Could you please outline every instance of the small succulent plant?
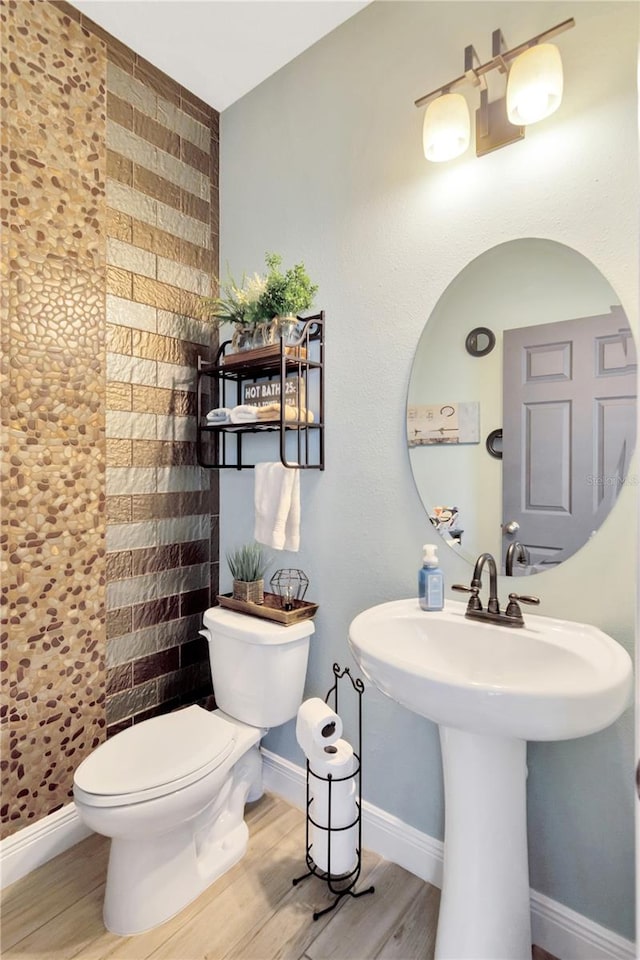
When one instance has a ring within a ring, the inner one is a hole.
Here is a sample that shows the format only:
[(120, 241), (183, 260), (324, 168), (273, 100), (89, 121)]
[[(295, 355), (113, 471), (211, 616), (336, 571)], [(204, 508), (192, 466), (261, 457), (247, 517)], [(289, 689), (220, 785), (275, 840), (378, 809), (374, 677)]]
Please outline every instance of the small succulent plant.
[(265, 571), (271, 563), (271, 559), (260, 544), (254, 543), (244, 545), (227, 554), (227, 560), (231, 574), (235, 580), (246, 582), (252, 582), (263, 579)]

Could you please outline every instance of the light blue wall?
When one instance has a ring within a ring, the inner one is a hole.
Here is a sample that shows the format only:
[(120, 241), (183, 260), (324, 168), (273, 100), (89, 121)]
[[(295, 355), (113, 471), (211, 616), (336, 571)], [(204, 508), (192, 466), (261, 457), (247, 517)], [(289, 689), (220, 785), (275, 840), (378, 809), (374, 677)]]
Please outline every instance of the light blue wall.
[[(311, 578), (310, 598), (319, 601), (306, 694), (323, 696), (330, 684), (332, 662), (348, 663), (347, 630), (353, 615), (374, 603), (414, 595), (421, 543), (433, 537), (413, 483), (405, 442), (405, 402), (412, 357), (430, 312), (452, 278), (484, 249), (520, 236), (550, 237), (587, 255), (612, 284), (635, 328), (637, 321), (637, 169), (635, 65), (638, 7), (630, 3), (386, 3), (373, 3), (223, 114), (221, 145), (221, 263), (237, 274), (261, 269), (265, 250), (281, 251), (287, 264), (303, 259), (320, 289), (317, 304), (327, 313), (327, 470), (302, 474), (302, 546), (299, 554), (283, 554), (276, 566), (302, 566)], [(631, 939), (633, 935), (633, 729), (631, 710), (611, 729), (583, 740), (530, 746), (529, 810), (532, 887)], [(525, 141), (478, 160), (470, 154), (448, 165), (428, 165), (421, 155), (421, 113), (412, 106), (415, 98), (460, 72), (463, 47), (470, 42), (488, 59), (491, 32), (499, 25), (511, 46), (572, 15), (578, 26), (557, 40), (565, 63), (566, 91), (562, 107), (551, 119), (529, 130)], [(435, 838), (443, 836), (443, 810), (439, 748), (436, 727), (368, 689), (365, 708), (364, 792), (368, 800)], [(636, 547), (633, 489), (626, 489), (596, 538), (560, 569), (534, 578), (544, 614), (594, 622), (632, 649)], [(253, 537), (253, 472), (225, 472), (221, 489), (221, 552)], [(302, 762), (291, 724), (270, 733), (266, 746), (290, 760)], [(449, 551), (440, 550), (447, 583), (469, 579), (470, 568)], [(278, 457), (270, 438), (262, 438), (261, 460)], [(221, 571), (222, 588), (230, 588), (228, 571)]]

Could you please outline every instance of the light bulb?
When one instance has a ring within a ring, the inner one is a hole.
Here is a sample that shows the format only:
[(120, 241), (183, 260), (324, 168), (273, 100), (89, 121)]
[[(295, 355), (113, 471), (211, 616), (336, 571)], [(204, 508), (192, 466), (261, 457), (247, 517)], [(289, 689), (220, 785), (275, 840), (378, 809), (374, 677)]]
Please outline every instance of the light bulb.
[(470, 118), (467, 103), (461, 94), (445, 94), (430, 103), (425, 114), (423, 130), (423, 144), (425, 157), (432, 162), (443, 162), (454, 158), (465, 152), (469, 145), (470, 137)]
[(541, 44), (530, 48), (515, 59), (510, 70), (507, 87), (507, 113), (509, 122), (517, 126), (533, 124), (551, 115), (561, 104), (563, 89), (563, 74), (561, 57), (558, 48), (552, 44)]
[(293, 587), (290, 583), (285, 586), (283, 598), (284, 602), (283, 604), (285, 611), (289, 611), (293, 609), (294, 603), (294, 592)]

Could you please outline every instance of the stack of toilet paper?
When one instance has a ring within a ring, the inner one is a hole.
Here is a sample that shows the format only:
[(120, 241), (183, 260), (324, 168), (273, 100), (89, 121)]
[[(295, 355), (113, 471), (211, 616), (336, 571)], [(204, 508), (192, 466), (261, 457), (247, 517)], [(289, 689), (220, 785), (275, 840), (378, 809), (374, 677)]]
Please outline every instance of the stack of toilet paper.
[(343, 726), (340, 717), (320, 698), (312, 698), (302, 704), (297, 714), (296, 737), (309, 763), (309, 784), (311, 800), (309, 811), (312, 822), (310, 828), (311, 858), (321, 871), (337, 876), (349, 873), (355, 868), (357, 860), (357, 815), (354, 753), (350, 744), (342, 738)]

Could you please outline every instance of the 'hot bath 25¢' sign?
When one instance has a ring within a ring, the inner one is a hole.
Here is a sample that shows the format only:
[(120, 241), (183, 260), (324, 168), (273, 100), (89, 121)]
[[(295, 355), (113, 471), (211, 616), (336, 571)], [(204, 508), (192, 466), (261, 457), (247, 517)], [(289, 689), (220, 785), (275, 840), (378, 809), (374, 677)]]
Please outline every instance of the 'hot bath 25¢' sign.
[[(262, 406), (280, 402), (280, 378), (272, 380), (246, 381), (242, 383), (242, 404)], [(305, 407), (304, 384), (299, 377), (290, 377), (285, 380), (285, 404), (297, 407), (299, 402), (299, 394), (301, 390), (300, 406)]]

